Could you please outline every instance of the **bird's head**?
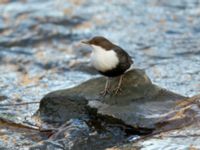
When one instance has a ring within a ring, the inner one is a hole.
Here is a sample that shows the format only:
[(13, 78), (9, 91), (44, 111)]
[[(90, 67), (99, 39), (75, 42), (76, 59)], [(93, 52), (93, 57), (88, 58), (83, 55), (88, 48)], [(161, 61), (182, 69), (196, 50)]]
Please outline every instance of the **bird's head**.
[(113, 46), (115, 45), (109, 41), (109, 40), (104, 37), (100, 36), (96, 36), (92, 38), (92, 39), (84, 41), (82, 41), (82, 43), (87, 44), (93, 46), (97, 46), (105, 49), (108, 50), (112, 49), (112, 45)]

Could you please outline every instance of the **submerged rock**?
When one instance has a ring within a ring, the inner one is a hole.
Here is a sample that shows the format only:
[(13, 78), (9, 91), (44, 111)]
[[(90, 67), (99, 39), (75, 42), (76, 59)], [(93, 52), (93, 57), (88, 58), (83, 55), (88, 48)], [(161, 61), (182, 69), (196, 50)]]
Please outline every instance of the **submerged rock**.
[(123, 140), (124, 138), (123, 132), (119, 128), (115, 128), (108, 130), (111, 132), (103, 133), (99, 133), (94, 130), (93, 131), (89, 125), (85, 121), (78, 119), (71, 119), (58, 128), (58, 131), (49, 138), (49, 139), (36, 144), (31, 147), (30, 150), (55, 150), (53, 149), (60, 150), (93, 150), (95, 146), (95, 150), (103, 150), (108, 147), (115, 145)]
[(78, 149), (82, 145), (86, 145), (87, 139), (89, 132), (89, 128), (86, 123), (77, 119), (72, 119), (67, 122), (68, 123), (63, 124), (59, 129), (58, 127), (58, 132), (56, 133), (47, 140), (46, 140), (31, 147), (30, 150), (47, 150), (56, 149), (60, 150), (65, 149)]
[[(155, 129), (156, 125), (172, 112), (174, 111), (177, 102), (184, 99), (185, 97), (162, 88), (152, 83), (148, 77), (145, 72), (139, 69), (135, 69), (126, 73), (124, 77), (122, 88), (123, 92), (117, 95), (110, 94), (103, 97), (98, 93), (104, 88), (105, 82), (105, 78), (103, 77), (92, 79), (83, 83), (80, 85), (70, 89), (56, 91), (48, 94), (41, 101), (39, 109), (37, 114), (43, 121), (50, 122), (58, 122), (62, 123), (72, 118), (80, 118), (85, 116), (92, 115), (100, 117), (110, 122), (115, 122), (125, 124), (135, 128)], [(114, 78), (111, 83), (112, 87), (110, 88), (112, 89), (116, 86), (118, 82), (118, 78)]]

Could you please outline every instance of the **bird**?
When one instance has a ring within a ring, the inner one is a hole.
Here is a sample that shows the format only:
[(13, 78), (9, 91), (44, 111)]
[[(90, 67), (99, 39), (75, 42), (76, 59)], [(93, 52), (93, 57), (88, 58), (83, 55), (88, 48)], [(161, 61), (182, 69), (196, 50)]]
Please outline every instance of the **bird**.
[(103, 91), (99, 93), (104, 96), (110, 93), (110, 79), (116, 77), (120, 77), (116, 88), (112, 91), (116, 94), (120, 91), (121, 91), (121, 86), (124, 74), (132, 69), (133, 69), (133, 61), (130, 55), (123, 49), (119, 46), (113, 43), (106, 38), (102, 36), (96, 36), (88, 40), (83, 40), (82, 43), (86, 44), (92, 47), (92, 51), (90, 59), (92, 66), (101, 74), (107, 77), (106, 83)]

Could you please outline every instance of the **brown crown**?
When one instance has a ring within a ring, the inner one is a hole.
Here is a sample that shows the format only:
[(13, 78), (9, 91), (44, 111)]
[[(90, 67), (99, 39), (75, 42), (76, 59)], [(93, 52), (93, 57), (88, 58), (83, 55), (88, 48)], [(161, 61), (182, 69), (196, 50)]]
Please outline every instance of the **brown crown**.
[(113, 48), (113, 46), (116, 46), (107, 39), (101, 36), (97, 36), (95, 37), (94, 37), (91, 39), (87, 41), (83, 41), (83, 43), (93, 45), (99, 46), (107, 50), (109, 50)]

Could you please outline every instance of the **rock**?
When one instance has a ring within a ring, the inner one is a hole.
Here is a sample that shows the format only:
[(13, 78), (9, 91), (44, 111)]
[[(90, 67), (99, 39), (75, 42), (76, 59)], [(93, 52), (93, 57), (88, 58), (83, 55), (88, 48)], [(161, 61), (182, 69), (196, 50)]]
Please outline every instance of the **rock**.
[(48, 140), (45, 140), (32, 146), (30, 150), (63, 150), (91, 150), (93, 149), (102, 150), (108, 147), (111, 147), (117, 143), (118, 143), (124, 139), (124, 136), (120, 130), (116, 128), (113, 128), (110, 132), (104, 133), (98, 133), (90, 128), (85, 121), (77, 119), (70, 119), (70, 120), (59, 127), (57, 132), (51, 136)]
[[(121, 94), (117, 95), (108, 95), (103, 97), (98, 93), (104, 88), (105, 82), (105, 78), (103, 77), (92, 79), (83, 83), (76, 87), (69, 89), (56, 91), (48, 94), (41, 100), (40, 106), (38, 111), (36, 115), (40, 117), (42, 121), (51, 122), (58, 122), (62, 123), (72, 118), (81, 118), (90, 115), (101, 117), (111, 122), (119, 122), (130, 126), (136, 128), (154, 129), (159, 122), (169, 115), (169, 112), (173, 114), (177, 102), (181, 100), (185, 99), (185, 97), (180, 95), (164, 89), (152, 83), (145, 73), (145, 72), (139, 69), (135, 69), (126, 73), (124, 77), (122, 88), (123, 90)], [(112, 82), (112, 89), (117, 85), (118, 79), (114, 78)]]
[(9, 97), (2, 95), (0, 95), (0, 96), (0, 101), (3, 101)]
[(57, 133), (56, 133), (51, 137), (47, 140), (41, 142), (31, 147), (30, 150), (49, 150), (56, 149), (61, 150), (65, 149), (68, 150), (73, 149), (77, 149), (81, 147), (81, 145), (86, 145), (87, 139), (87, 138), (89, 135), (89, 128), (85, 122), (77, 119), (71, 119), (66, 123), (64, 124), (59, 128)]
[[(110, 148), (110, 150), (114, 149), (117, 150), (135, 150), (133, 149), (150, 150), (164, 149), (173, 150), (177, 149), (186, 150), (195, 150), (200, 149), (200, 123), (199, 125), (200, 119), (200, 108), (199, 110), (200, 102), (200, 95), (197, 95), (184, 101), (179, 104), (180, 109), (177, 112), (172, 118), (168, 118), (168, 122), (167, 120), (165, 120), (165, 124), (161, 125), (155, 132), (156, 133), (151, 136), (147, 136), (146, 138), (144, 137), (138, 141), (133, 143), (125, 144), (121, 146), (113, 148)], [(168, 126), (168, 128), (166, 131), (166, 126)]]
[[(40, 141), (47, 137), (45, 133), (40, 132), (37, 128), (30, 125), (30, 124), (16, 122), (16, 118), (14, 122), (10, 119), (3, 117), (2, 118), (3, 114), (1, 114), (0, 119), (0, 127), (1, 131), (0, 140), (0, 150), (14, 150), (18, 149), (23, 150), (28, 149), (27, 146)], [(15, 141), (17, 141), (17, 145), (16, 143)], [(16, 140), (21, 139), (18, 141)], [(9, 145), (8, 143), (9, 141)]]

